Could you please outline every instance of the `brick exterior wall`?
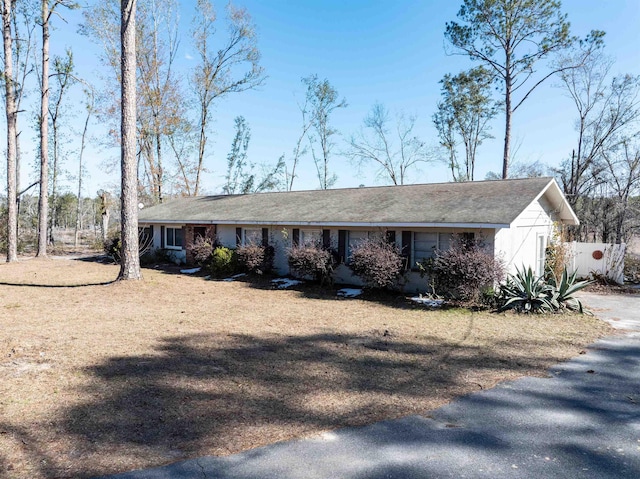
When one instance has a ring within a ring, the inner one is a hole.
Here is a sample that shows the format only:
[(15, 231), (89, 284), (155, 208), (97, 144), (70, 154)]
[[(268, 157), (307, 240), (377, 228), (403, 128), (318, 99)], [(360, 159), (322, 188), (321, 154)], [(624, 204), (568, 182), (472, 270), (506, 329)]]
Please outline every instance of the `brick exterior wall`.
[(189, 224), (184, 227), (184, 242), (186, 253), (186, 263), (189, 265), (195, 264), (191, 250), (191, 246), (194, 242), (195, 238), (195, 232), (196, 228), (205, 228), (205, 237), (214, 241), (216, 236), (216, 226), (211, 224), (207, 225), (199, 224)]

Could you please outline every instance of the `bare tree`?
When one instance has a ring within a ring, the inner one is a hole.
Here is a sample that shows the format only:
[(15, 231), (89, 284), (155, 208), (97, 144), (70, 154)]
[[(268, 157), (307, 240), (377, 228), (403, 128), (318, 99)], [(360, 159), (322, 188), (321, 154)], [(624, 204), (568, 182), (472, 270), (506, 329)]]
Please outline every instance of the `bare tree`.
[(217, 17), (212, 2), (208, 0), (198, 0), (196, 16), (193, 23), (192, 38), (198, 54), (200, 62), (193, 72), (192, 84), (198, 100), (199, 112), (198, 156), (193, 194), (199, 195), (208, 139), (207, 134), (214, 101), (231, 93), (249, 90), (262, 85), (265, 79), (264, 70), (259, 64), (261, 56), (257, 46), (257, 37), (255, 27), (249, 14), (245, 9), (236, 8), (230, 2), (227, 6), (228, 37), (220, 47), (216, 47), (215, 36), (216, 30), (215, 26)]
[(136, 0), (121, 0), (121, 7), (121, 178), (121, 266), (118, 280), (141, 280), (142, 276), (140, 268), (138, 234), (138, 189), (136, 152)]
[(390, 125), (389, 111), (381, 103), (376, 103), (364, 120), (364, 127), (356, 134), (350, 137), (348, 149), (345, 154), (354, 161), (361, 168), (372, 163), (377, 167), (377, 176), (396, 185), (404, 184), (412, 169), (417, 168), (419, 164), (431, 161), (431, 152), (425, 143), (414, 134), (416, 117), (412, 116), (407, 117), (403, 114), (398, 115), (394, 125)]
[(8, 245), (7, 250), (7, 262), (17, 261), (17, 198), (16, 175), (16, 165), (17, 149), (16, 145), (17, 127), (17, 114), (15, 92), (13, 82), (13, 68), (14, 64), (12, 46), (12, 9), (15, 3), (11, 0), (4, 0), (2, 11), (3, 30), (4, 64), (3, 78), (5, 86), (5, 103), (7, 123), (7, 207), (8, 211), (7, 234)]
[[(433, 116), (433, 122), (437, 129), (441, 144), (449, 154), (448, 162), (454, 181), (474, 181), (476, 156), (477, 150), (484, 140), (492, 137), (489, 133), (489, 122), (496, 116), (498, 105), (491, 98), (491, 87), (494, 79), (490, 72), (481, 66), (454, 76), (447, 74), (440, 82), (442, 86), (442, 100), (438, 103), (436, 112)], [(460, 143), (464, 144), (464, 162), (462, 168), (458, 159), (457, 149)]]
[[(38, 2), (35, 0), (24, 0), (19, 2), (14, 2), (14, 8), (12, 12), (12, 16), (13, 34), (15, 38), (13, 42), (13, 57), (15, 65), (15, 69), (13, 83), (12, 81), (17, 114), (16, 119), (16, 191), (21, 192), (20, 183), (21, 157), (19, 119), (19, 115), (22, 110), (21, 106), (22, 101), (25, 97), (25, 90), (24, 86), (28, 78), (33, 71), (33, 65), (31, 60), (35, 39), (34, 32), (37, 25), (37, 9)], [(18, 209), (20, 202), (20, 195), (18, 195)], [(20, 226), (18, 223), (18, 235)]]
[(640, 223), (630, 224), (630, 214), (631, 199), (640, 195), (640, 145), (637, 140), (640, 131), (635, 134), (636, 138), (626, 138), (614, 149), (603, 152), (603, 157), (606, 167), (602, 174), (612, 197), (616, 200), (613, 206), (613, 223), (612, 232), (613, 240), (619, 244), (629, 240), (634, 232), (640, 230)]
[[(302, 79), (303, 84), (307, 87), (306, 96), (306, 104), (308, 108), (309, 121), (315, 135), (308, 133), (308, 137), (321, 190), (331, 188), (337, 179), (336, 175), (329, 172), (329, 161), (334, 144), (332, 137), (338, 133), (330, 124), (330, 116), (337, 109), (346, 108), (347, 104), (345, 99), (340, 100), (337, 90), (331, 85), (327, 79), (319, 80), (316, 74)], [(319, 152), (314, 147), (315, 141), (319, 143)]]
[(634, 177), (637, 166), (634, 162), (640, 118), (640, 76), (624, 75), (614, 77), (610, 75), (613, 63), (603, 52), (602, 34), (596, 35), (592, 34), (580, 43), (574, 52), (559, 60), (559, 65), (575, 63), (575, 57), (582, 57), (585, 49), (592, 53), (580, 67), (563, 71), (561, 75), (561, 87), (573, 102), (577, 111), (576, 128), (577, 135), (576, 146), (569, 158), (564, 160), (559, 167), (554, 170), (572, 207), (584, 221), (579, 226), (569, 229), (569, 236), (582, 240), (598, 238), (603, 241), (620, 241), (625, 238), (629, 200), (636, 183)]
[[(141, 176), (141, 186), (146, 186), (151, 201), (158, 202), (163, 201), (165, 181), (173, 176), (166, 171), (165, 152), (169, 136), (176, 131), (177, 125), (187, 117), (187, 109), (182, 82), (174, 69), (178, 46), (178, 3), (174, 0), (142, 0), (137, 3), (136, 35), (139, 40), (136, 45), (138, 89), (137, 122)], [(103, 47), (102, 61), (111, 68), (112, 74), (108, 79), (104, 95), (103, 107), (98, 113), (104, 120), (112, 123), (112, 140), (119, 141), (120, 108), (118, 90), (120, 86), (120, 54), (119, 50), (120, 14), (117, 0), (98, 2), (83, 12), (84, 22), (80, 31)]]
[[(308, 147), (307, 143), (309, 131), (312, 126), (308, 113), (309, 99), (306, 94), (304, 104), (297, 104), (301, 113), (302, 125), (300, 133), (292, 152), (292, 156), (287, 160), (284, 154), (281, 157), (284, 163), (284, 185), (286, 191), (292, 191), (294, 181), (297, 176), (296, 171), (301, 159), (308, 153)], [(288, 163), (292, 166), (289, 168)]]
[(49, 71), (50, 21), (58, 6), (70, 8), (77, 8), (77, 3), (66, 0), (42, 0), (41, 7), (42, 48), (41, 67), (41, 108), (39, 120), (40, 138), (40, 186), (39, 209), (37, 257), (47, 257), (48, 233), (47, 235), (49, 208), (49, 176), (48, 139), (49, 101)]
[(50, 216), (49, 237), (49, 242), (54, 243), (54, 235), (53, 231), (56, 224), (56, 203), (58, 192), (58, 180), (62, 163), (61, 152), (62, 135), (60, 130), (63, 111), (63, 102), (65, 95), (76, 80), (73, 74), (74, 64), (71, 50), (67, 49), (65, 57), (54, 57), (54, 72), (53, 76), (55, 79), (53, 92), (53, 107), (49, 108), (49, 112), (53, 145), (52, 146), (53, 161), (51, 167), (52, 172), (51, 191), (50, 200), (53, 205)]
[(137, 44), (138, 69), (140, 76), (138, 87), (140, 93), (138, 106), (139, 116), (138, 123), (141, 155), (145, 159), (151, 181), (151, 191), (154, 201), (162, 202), (164, 198), (165, 168), (163, 149), (164, 139), (168, 137), (186, 113), (183, 108), (184, 102), (179, 81), (172, 68), (177, 54), (178, 42), (177, 26), (178, 22), (177, 4), (172, 0), (164, 0), (161, 10), (152, 2), (140, 10), (143, 16), (138, 24), (137, 33), (140, 40)]
[(78, 185), (76, 219), (74, 241), (75, 248), (78, 246), (79, 238), (79, 232), (83, 225), (82, 222), (82, 213), (83, 201), (82, 197), (83, 179), (85, 171), (83, 160), (89, 124), (92, 115), (94, 111), (94, 105), (95, 101), (93, 88), (87, 87), (84, 91), (86, 101), (85, 105), (86, 111), (86, 115), (83, 130), (81, 136), (81, 141), (78, 162)]
[[(582, 66), (564, 71), (561, 75), (562, 87), (574, 103), (578, 116), (576, 121), (577, 139), (576, 147), (570, 158), (564, 161), (556, 171), (560, 177), (566, 195), (570, 203), (575, 206), (581, 196), (587, 195), (596, 183), (599, 172), (606, 166), (601, 162), (603, 153), (615, 147), (624, 137), (623, 132), (640, 118), (640, 77), (627, 75), (611, 78), (610, 73), (613, 62), (601, 50), (601, 38), (590, 37), (585, 41), (598, 44), (598, 50)], [(572, 64), (576, 60), (570, 56), (561, 61)], [(573, 55), (582, 56), (581, 51)], [(582, 48), (591, 48), (585, 44)]]
[(285, 169), (284, 158), (280, 158), (274, 167), (263, 164), (259, 175), (255, 170), (256, 165), (248, 161), (248, 148), (251, 135), (250, 129), (244, 118), (242, 116), (234, 118), (236, 133), (232, 142), (231, 150), (227, 157), (227, 173), (225, 177), (226, 182), (223, 188), (223, 194), (242, 194), (255, 193), (279, 189), (281, 173)]
[[(536, 77), (536, 65), (551, 54), (568, 48), (574, 40), (569, 33), (569, 24), (560, 10), (561, 5), (559, 0), (464, 0), (457, 16), (462, 23), (447, 22), (445, 37), (454, 48), (455, 52), (469, 56), (472, 60), (481, 62), (494, 72), (502, 82), (504, 99), (503, 105), (505, 113), (505, 130), (502, 177), (507, 179), (510, 156), (512, 116), (536, 88), (560, 70), (553, 68)], [(519, 91), (523, 93), (515, 100), (513, 95)]]

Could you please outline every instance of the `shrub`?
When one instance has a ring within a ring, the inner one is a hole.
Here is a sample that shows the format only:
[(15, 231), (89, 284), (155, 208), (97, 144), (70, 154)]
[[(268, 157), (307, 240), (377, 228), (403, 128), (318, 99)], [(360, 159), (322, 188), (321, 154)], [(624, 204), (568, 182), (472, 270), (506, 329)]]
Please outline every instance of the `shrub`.
[(222, 246), (218, 246), (213, 251), (210, 257), (204, 265), (205, 271), (215, 278), (219, 278), (228, 276), (236, 272), (237, 268), (237, 263), (234, 250)]
[(635, 284), (640, 283), (640, 256), (636, 256), (632, 254), (629, 254), (625, 256), (624, 271), (625, 282), (630, 282)]
[(562, 275), (563, 272), (566, 268), (571, 258), (571, 249), (567, 241), (565, 233), (561, 226), (554, 224), (552, 238), (545, 250), (545, 274), (548, 280), (554, 275), (558, 277)]
[(576, 281), (577, 271), (569, 275), (565, 267), (559, 280), (554, 274), (549, 281), (549, 285), (553, 293), (552, 304), (556, 310), (563, 309), (567, 309), (583, 313), (583, 307), (579, 299), (573, 297), (574, 293), (582, 289), (593, 282), (591, 281)]
[(259, 274), (268, 273), (273, 270), (275, 251), (274, 247), (270, 245), (265, 246), (253, 244), (239, 246), (236, 250), (237, 260), (240, 267), (249, 272)]
[(120, 262), (121, 256), (122, 245), (121, 240), (121, 234), (119, 230), (109, 236), (104, 242), (103, 248), (105, 253), (109, 256), (116, 262)]
[(457, 236), (453, 241), (450, 248), (446, 250), (436, 250), (434, 258), (429, 259), (419, 264), (422, 274), (428, 274), (432, 286), (439, 294), (445, 294), (453, 298), (471, 302), (481, 302), (483, 292), (491, 288), (504, 278), (504, 263), (499, 259), (495, 258), (486, 249), (484, 243), (480, 240), (470, 240)]
[[(104, 252), (113, 259), (116, 263), (120, 263), (121, 257), (122, 246), (121, 239), (121, 231), (116, 231), (109, 236), (103, 245)], [(145, 233), (144, 229), (140, 229), (138, 236), (138, 255), (141, 257), (150, 252), (153, 245), (153, 237)]]
[(544, 277), (536, 278), (531, 267), (522, 270), (518, 269), (516, 275), (509, 275), (505, 284), (500, 287), (500, 297), (503, 304), (500, 308), (500, 312), (511, 308), (518, 312), (530, 313), (534, 312), (538, 313), (555, 312), (566, 310), (576, 311), (582, 313), (583, 309), (581, 302), (573, 296), (575, 292), (579, 291), (589, 284), (589, 281), (576, 281), (576, 273), (569, 275), (565, 267), (560, 278), (549, 272), (550, 279), (546, 283)]
[(516, 275), (509, 275), (505, 283), (500, 289), (501, 293), (500, 297), (504, 304), (498, 310), (503, 311), (509, 309), (513, 309), (518, 312), (530, 313), (531, 312), (549, 312), (553, 311), (553, 306), (551, 302), (552, 293), (549, 286), (545, 283), (543, 277), (536, 278), (530, 266), (528, 269), (517, 269)]
[(349, 265), (354, 274), (360, 277), (367, 286), (375, 288), (385, 288), (394, 284), (400, 275), (403, 263), (403, 259), (398, 248), (394, 245), (383, 239), (367, 240), (361, 242), (352, 249), (350, 261)]
[(330, 251), (324, 249), (318, 244), (306, 244), (291, 247), (289, 251), (288, 258), (288, 262), (292, 272), (299, 276), (311, 276), (322, 284), (326, 281), (331, 281), (334, 264), (333, 256)]
[(189, 246), (190, 250), (195, 262), (199, 265), (204, 265), (210, 258), (216, 245), (214, 240), (200, 236), (197, 236), (194, 242)]

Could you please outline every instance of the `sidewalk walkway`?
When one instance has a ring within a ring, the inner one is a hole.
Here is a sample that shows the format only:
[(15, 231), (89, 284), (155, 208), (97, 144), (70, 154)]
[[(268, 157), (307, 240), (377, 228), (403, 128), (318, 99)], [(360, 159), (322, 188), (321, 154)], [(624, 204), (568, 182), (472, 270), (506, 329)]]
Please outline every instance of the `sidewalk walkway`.
[(340, 479), (509, 478), (640, 479), (640, 296), (606, 296), (582, 294), (583, 301), (601, 317), (616, 327), (634, 330), (623, 335), (606, 338), (593, 344), (585, 354), (551, 369), (551, 378), (525, 378), (459, 399), (425, 416), (413, 416), (354, 429), (344, 429), (301, 440), (279, 443), (227, 457), (204, 457), (159, 468), (119, 474), (108, 479)]

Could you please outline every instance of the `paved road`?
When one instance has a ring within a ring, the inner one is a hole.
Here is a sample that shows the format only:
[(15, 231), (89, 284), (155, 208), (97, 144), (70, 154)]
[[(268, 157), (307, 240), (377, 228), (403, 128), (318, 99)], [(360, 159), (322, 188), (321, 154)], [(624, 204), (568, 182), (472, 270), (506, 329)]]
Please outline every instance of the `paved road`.
[(356, 429), (345, 429), (302, 440), (280, 443), (227, 457), (205, 457), (159, 468), (110, 476), (110, 479), (397, 479), (453, 478), (640, 479), (640, 297), (582, 294), (583, 301), (600, 316), (617, 328), (631, 329), (623, 334), (598, 341), (585, 354), (551, 369), (551, 378), (525, 378), (462, 398), (433, 412), (429, 417), (413, 416)]

